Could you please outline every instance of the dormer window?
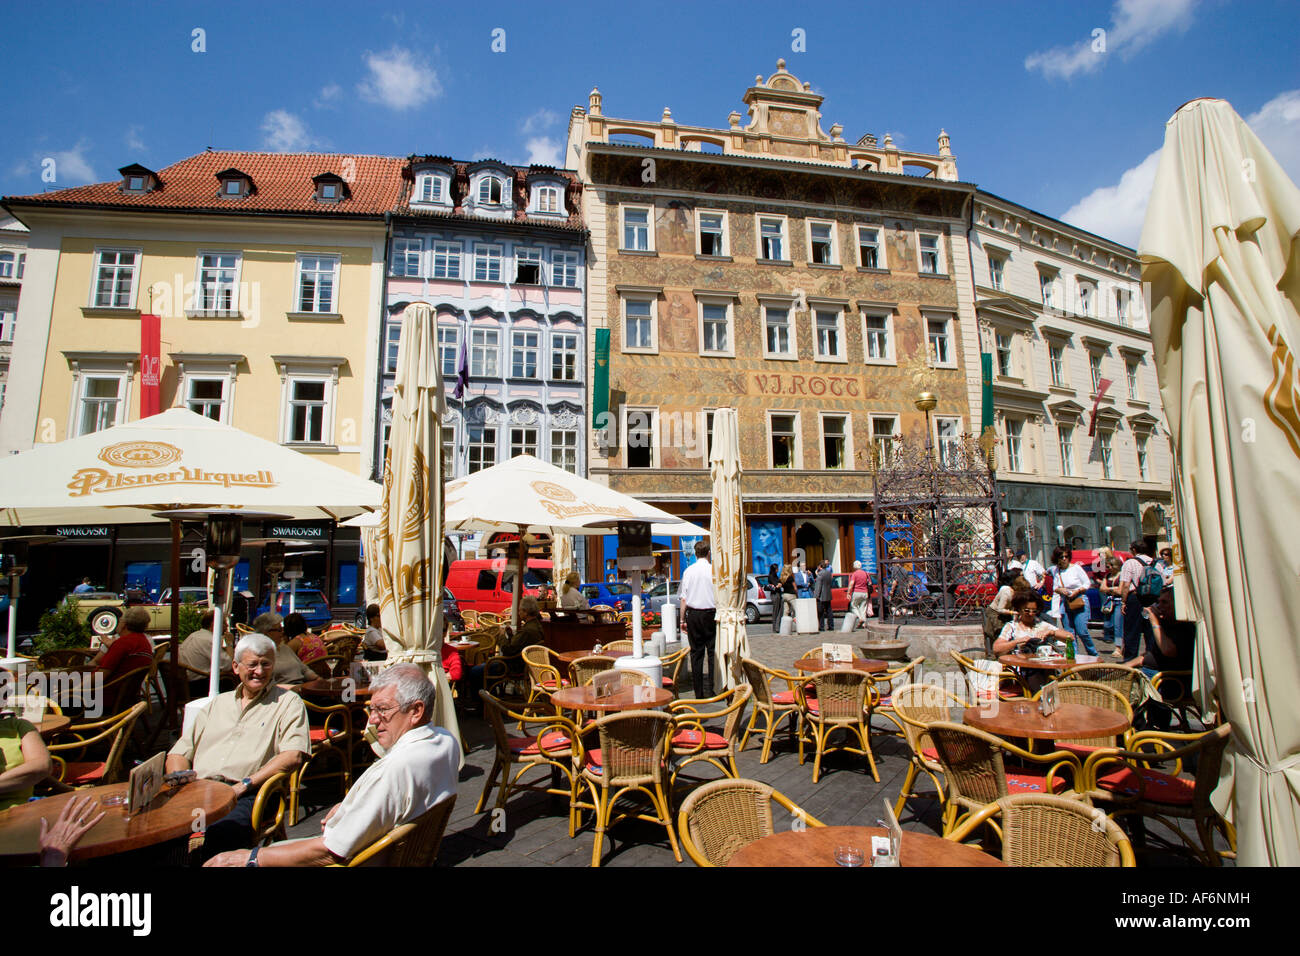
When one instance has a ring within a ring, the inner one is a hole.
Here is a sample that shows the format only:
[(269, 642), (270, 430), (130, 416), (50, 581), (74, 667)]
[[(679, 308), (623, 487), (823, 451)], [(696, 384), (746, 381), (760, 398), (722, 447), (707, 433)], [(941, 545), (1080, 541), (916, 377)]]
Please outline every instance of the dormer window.
[(539, 186), (536, 190), (535, 208), (537, 212), (545, 214), (556, 214), (560, 212), (560, 189), (555, 186)]
[(252, 195), (255, 191), (251, 179), (241, 171), (232, 168), (216, 173), (219, 182), (219, 197), (227, 199), (237, 199)]
[(498, 205), (503, 202), (504, 188), (505, 184), (503, 180), (494, 176), (486, 176), (479, 181), (478, 202), (482, 204), (494, 204)]
[(118, 170), (123, 177), (121, 189), (125, 192), (136, 193), (144, 193), (152, 191), (158, 184), (156, 173), (136, 163)]
[(421, 203), (440, 203), (444, 201), (444, 185), (443, 178), (427, 172), (417, 177), (414, 201)]
[(318, 175), (312, 179), (315, 189), (315, 198), (318, 202), (329, 203), (336, 203), (350, 197), (350, 191), (345, 181), (339, 176), (333, 173), (327, 172)]
[(127, 176), (126, 189), (129, 191), (140, 192), (145, 190), (147, 180), (145, 176)]
[(242, 195), (244, 185), (242, 180), (236, 179), (231, 179), (223, 182), (223, 194), (229, 196), (237, 196)]

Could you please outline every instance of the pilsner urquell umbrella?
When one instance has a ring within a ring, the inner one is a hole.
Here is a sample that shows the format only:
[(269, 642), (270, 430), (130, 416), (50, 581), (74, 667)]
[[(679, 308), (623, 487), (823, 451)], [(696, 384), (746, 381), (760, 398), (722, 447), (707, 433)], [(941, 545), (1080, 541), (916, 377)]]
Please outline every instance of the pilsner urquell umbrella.
[(1300, 391), (1296, 355), (1300, 345), (1300, 192), (1242, 119), (1223, 100), (1196, 100), (1183, 106), (1169, 122), (1139, 248), (1147, 291), (1154, 355), (1175, 453), (1175, 501), (1183, 559), (1196, 613), (1201, 621), (1197, 680), (1204, 692), (1211, 674), (1224, 717), (1233, 725), (1233, 739), (1213, 802), (1236, 821), (1241, 864), (1300, 866), (1300, 601), (1296, 600), (1300, 562), (1288, 524), (1300, 511)]
[(441, 424), (445, 416), (445, 402), (431, 306), (417, 302), (406, 309), (402, 323), (392, 407), (392, 427), (386, 464), (381, 518), (369, 561), (374, 563), (382, 625), (390, 663), (415, 662), (427, 671), (438, 690), (432, 722), (460, 736), (449, 687), (440, 661), (443, 632), (443, 497)]
[(750, 654), (745, 625), (746, 575), (746, 548), (740, 480), (741, 476), (737, 414), (735, 408), (720, 408), (715, 413), (710, 463), (712, 479), (712, 498), (710, 522), (711, 552), (717, 623), (716, 653), (720, 690), (735, 686), (741, 679), (741, 660)]

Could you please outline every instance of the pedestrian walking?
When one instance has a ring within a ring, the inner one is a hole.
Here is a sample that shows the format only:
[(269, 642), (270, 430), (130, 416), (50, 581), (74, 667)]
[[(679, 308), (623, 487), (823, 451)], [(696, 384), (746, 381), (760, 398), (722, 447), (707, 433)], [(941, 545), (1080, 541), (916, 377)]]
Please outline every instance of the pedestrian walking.
[(829, 560), (823, 559), (818, 568), (814, 583), (814, 596), (817, 602), (819, 629), (833, 631), (835, 626), (832, 606), (833, 584), (834, 574)]
[[(682, 576), (679, 594), (684, 611), (690, 655), (694, 694), (697, 700), (713, 696), (715, 663), (713, 658), (716, 639), (716, 608), (709, 544), (702, 540), (694, 544), (696, 559)], [(704, 673), (707, 665), (707, 679)]]

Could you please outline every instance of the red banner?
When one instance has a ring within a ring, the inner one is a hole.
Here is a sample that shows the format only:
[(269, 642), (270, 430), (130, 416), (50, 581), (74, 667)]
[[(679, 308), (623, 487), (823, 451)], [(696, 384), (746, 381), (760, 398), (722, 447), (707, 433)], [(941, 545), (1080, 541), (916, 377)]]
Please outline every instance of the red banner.
[(160, 350), (161, 346), (160, 333), (160, 316), (142, 313), (141, 318), (140, 362), (141, 377), (140, 417), (144, 418), (160, 413), (160, 385), (161, 373)]

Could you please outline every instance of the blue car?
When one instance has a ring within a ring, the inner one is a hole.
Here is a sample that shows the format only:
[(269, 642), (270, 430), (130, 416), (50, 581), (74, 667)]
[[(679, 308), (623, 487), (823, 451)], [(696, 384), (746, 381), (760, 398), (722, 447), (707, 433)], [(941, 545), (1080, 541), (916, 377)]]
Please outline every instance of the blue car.
[[(590, 582), (580, 584), (579, 589), (588, 602), (589, 606), (603, 605), (613, 607), (619, 611), (630, 611), (632, 606), (633, 589), (625, 582)], [(648, 595), (642, 593), (642, 607), (648, 611)]]
[[(294, 595), (294, 610), (303, 616), (309, 628), (319, 630), (327, 627), (332, 623), (333, 615), (324, 593), (314, 589), (298, 589)], [(286, 588), (281, 588), (277, 596), (275, 611), (282, 615), (288, 615), (290, 606), (290, 591)], [(268, 601), (264, 599), (255, 612), (259, 615), (271, 609)]]

